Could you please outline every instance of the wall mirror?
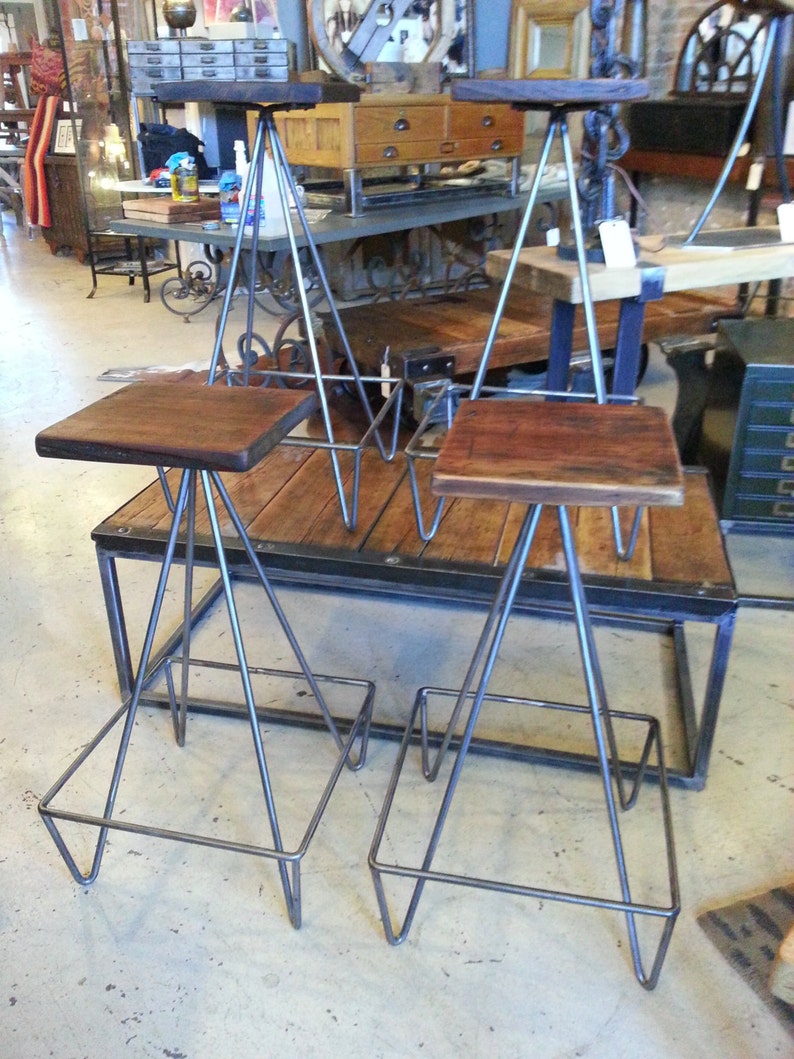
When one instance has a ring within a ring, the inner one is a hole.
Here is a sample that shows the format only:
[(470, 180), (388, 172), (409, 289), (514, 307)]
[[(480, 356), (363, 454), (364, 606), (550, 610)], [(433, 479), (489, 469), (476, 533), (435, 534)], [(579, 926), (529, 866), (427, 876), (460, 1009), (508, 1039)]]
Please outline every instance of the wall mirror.
[(587, 77), (590, 20), (588, 3), (583, 0), (513, 0), (511, 10), (510, 40), (508, 62), (508, 75), (512, 78)]

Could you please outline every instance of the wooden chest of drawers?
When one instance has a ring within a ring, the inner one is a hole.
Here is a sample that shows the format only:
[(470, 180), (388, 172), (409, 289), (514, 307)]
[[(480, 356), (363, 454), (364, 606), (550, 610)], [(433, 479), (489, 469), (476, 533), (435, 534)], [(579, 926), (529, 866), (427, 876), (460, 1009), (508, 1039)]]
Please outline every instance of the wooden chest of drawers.
[[(325, 104), (308, 111), (292, 111), (277, 116), (279, 132), (291, 164), (342, 171), (346, 184), (359, 180), (362, 173), (386, 167), (418, 166), (489, 158), (518, 159), (524, 147), (524, 115), (508, 106), (454, 102), (446, 95), (364, 95), (356, 104)], [(357, 212), (354, 203), (348, 203), (349, 212)]]
[(720, 325), (721, 337), (712, 371), (711, 392), (705, 416), (722, 416), (735, 423), (720, 515), (725, 521), (794, 528), (794, 319), (758, 319), (724, 322)]

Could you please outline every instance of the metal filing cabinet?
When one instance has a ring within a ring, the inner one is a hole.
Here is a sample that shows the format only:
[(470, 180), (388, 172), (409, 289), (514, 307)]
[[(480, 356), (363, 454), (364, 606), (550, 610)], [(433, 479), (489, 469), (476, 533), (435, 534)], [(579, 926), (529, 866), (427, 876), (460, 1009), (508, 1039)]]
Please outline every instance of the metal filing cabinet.
[(716, 422), (723, 416), (723, 429), (729, 425), (732, 412), (735, 420), (721, 508), (722, 521), (733, 524), (794, 530), (794, 320), (764, 318), (722, 322), (711, 378), (711, 391), (704, 419), (704, 438), (709, 432), (709, 416)]

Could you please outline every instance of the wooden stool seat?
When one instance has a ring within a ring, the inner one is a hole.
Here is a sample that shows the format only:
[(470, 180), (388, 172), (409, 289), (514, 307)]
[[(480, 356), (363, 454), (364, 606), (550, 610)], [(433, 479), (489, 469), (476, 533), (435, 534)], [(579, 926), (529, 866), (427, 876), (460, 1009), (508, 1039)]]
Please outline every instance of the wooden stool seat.
[(454, 100), (484, 103), (509, 103), (518, 109), (533, 110), (549, 110), (558, 106), (570, 110), (591, 109), (605, 105), (628, 102), (645, 98), (648, 94), (648, 85), (646, 81), (635, 79), (594, 78), (578, 80), (574, 79), (539, 79), (514, 80), (510, 79), (453, 80), (451, 94)]
[(535, 504), (540, 503), (588, 506), (639, 505), (680, 506), (684, 498), (684, 480), (671, 428), (663, 409), (636, 405), (481, 400), (462, 402), (435, 463), (431, 483), (434, 494)]
[(40, 456), (91, 461), (241, 472), (251, 469), (299, 423), (317, 408), (316, 394), (266, 388), (211, 386), (180, 386), (169, 383), (137, 383), (125, 387), (39, 433), (35, 448)]

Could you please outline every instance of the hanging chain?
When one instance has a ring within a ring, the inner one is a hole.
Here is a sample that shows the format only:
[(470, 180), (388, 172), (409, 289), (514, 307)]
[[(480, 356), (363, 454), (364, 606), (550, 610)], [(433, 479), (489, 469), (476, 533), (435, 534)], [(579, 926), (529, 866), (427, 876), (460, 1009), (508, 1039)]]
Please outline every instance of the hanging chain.
[[(620, 105), (614, 104), (586, 113), (584, 117), (582, 160), (579, 181), (583, 227), (588, 234), (593, 231), (598, 221), (613, 218), (615, 214), (614, 176), (611, 166), (628, 150), (629, 140), (627, 132), (620, 118)], [(591, 30), (590, 63), (590, 76), (594, 78), (635, 78), (638, 72), (638, 65), (633, 59), (617, 50), (616, 39), (624, 4), (622, 0), (590, 0)]]

